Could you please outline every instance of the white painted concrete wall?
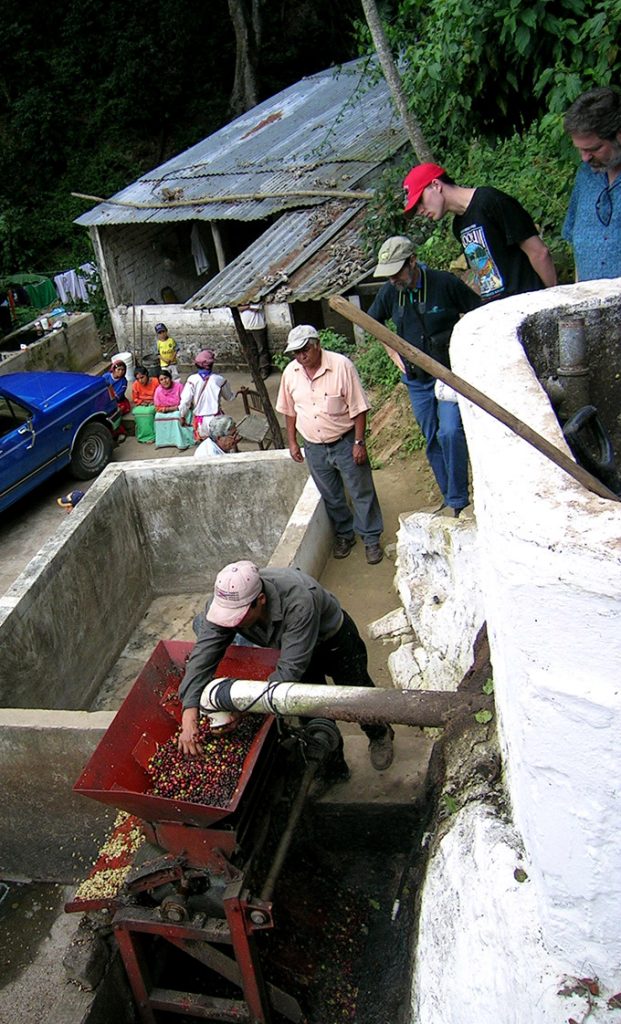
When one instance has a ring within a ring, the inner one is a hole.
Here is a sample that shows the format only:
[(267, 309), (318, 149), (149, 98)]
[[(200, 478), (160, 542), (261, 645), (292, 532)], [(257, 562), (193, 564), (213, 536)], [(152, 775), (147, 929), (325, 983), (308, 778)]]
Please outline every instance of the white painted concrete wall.
[(422, 512), (400, 517), (397, 547), (397, 569), (395, 584), (414, 637), (403, 637), (400, 647), (389, 656), (388, 664), (395, 687), (408, 689), (455, 690), (472, 663), (474, 641), (485, 618), (480, 582), (480, 569), (477, 530), (473, 516), (467, 511), (458, 520), (446, 519)]
[[(469, 403), (460, 401), (472, 463), (483, 603), (489, 628), (500, 743), (518, 845), (523, 842), (532, 894), (511, 881), (511, 827), (490, 821), (484, 806), (461, 812), (433, 856), (424, 893), (416, 968), (414, 1010), (416, 1024), (546, 1021), (582, 1020), (588, 1007), (583, 999), (580, 1008), (556, 997), (555, 980), (565, 972), (580, 977), (598, 976), (610, 995), (621, 990), (621, 794), (619, 790), (621, 717), (621, 504), (596, 497), (498, 422)], [(452, 348), (453, 369), (565, 451), (562, 433), (519, 342), (520, 323), (543, 309), (566, 313), (621, 304), (621, 280), (589, 283), (511, 298), (466, 316), (455, 330)], [(590, 1019), (619, 1020), (599, 999)]]
[[(182, 361), (191, 363), (195, 354), (208, 346), (215, 351), (217, 359), (216, 367), (245, 364), (239, 345), (231, 313), (228, 308), (215, 308), (211, 310), (190, 310), (179, 304), (151, 305), (144, 306), (118, 305), (110, 307), (111, 319), (119, 349), (147, 354), (155, 351), (155, 324), (162, 321), (166, 324), (170, 335), (174, 337), (180, 350)], [(266, 309), (266, 319), (269, 339), (272, 352), (284, 350), (287, 335), (292, 325), (291, 308), (288, 304), (270, 304)]]

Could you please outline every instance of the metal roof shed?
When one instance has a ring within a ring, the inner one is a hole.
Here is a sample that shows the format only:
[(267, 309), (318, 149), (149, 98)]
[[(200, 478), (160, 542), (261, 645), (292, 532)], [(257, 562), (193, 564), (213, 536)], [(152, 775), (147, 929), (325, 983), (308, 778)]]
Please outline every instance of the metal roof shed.
[[(374, 62), (366, 58), (307, 77), (251, 110), (79, 217), (75, 223), (88, 227), (93, 238), (116, 331), (128, 341), (128, 308), (139, 307), (149, 329), (157, 319), (174, 320), (173, 309), (182, 318), (178, 330), (187, 335), (188, 316), (201, 310), (222, 309), (259, 293), (267, 302), (292, 303), (304, 298), (320, 298), (347, 287), (366, 273), (369, 265), (360, 245), (360, 225), (373, 178), (407, 140), (401, 120), (391, 104), (389, 91)], [(198, 232), (209, 261), (209, 270), (198, 274), (191, 258), (191, 244)], [(164, 309), (158, 300), (166, 288), (175, 295), (178, 304)], [(229, 324), (224, 333), (235, 341), (227, 310)]]

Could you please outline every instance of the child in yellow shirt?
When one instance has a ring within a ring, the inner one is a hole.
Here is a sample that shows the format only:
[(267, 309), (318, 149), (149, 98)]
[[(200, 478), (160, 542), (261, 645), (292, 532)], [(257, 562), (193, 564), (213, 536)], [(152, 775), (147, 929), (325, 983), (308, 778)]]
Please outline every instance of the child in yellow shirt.
[(158, 322), (155, 326), (156, 341), (157, 351), (161, 368), (170, 370), (173, 380), (179, 379), (179, 373), (176, 365), (177, 361), (177, 346), (175, 340), (168, 335), (168, 331), (166, 325)]

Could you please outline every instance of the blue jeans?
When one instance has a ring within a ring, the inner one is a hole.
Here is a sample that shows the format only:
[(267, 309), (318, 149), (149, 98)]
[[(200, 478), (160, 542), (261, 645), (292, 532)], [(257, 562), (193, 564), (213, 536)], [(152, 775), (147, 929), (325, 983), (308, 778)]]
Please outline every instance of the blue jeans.
[[(316, 444), (305, 441), (305, 454), (310, 473), (323, 499), (336, 536), (351, 538), (355, 531), (362, 539), (365, 546), (377, 544), (383, 529), (383, 520), (368, 461), (360, 466), (355, 463), (353, 457), (354, 429), (338, 441), (330, 444)], [(353, 515), (346, 499), (345, 486), (350, 496), (353, 506)]]
[(405, 375), (401, 378), (406, 385), (415, 417), (426, 440), (426, 454), (445, 503), (452, 508), (463, 508), (469, 503), (468, 488), (468, 451), (458, 405), (452, 402), (438, 402), (434, 393), (435, 380), (426, 382), (406, 379)]

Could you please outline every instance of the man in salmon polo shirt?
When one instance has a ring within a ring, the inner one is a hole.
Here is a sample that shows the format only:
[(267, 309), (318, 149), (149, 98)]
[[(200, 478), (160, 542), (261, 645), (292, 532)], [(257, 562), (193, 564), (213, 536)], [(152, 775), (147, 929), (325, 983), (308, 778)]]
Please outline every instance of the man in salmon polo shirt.
[[(383, 520), (367, 455), (365, 437), (367, 411), (370, 407), (353, 363), (343, 355), (322, 349), (319, 333), (314, 326), (300, 325), (290, 330), (285, 351), (294, 357), (283, 373), (276, 405), (277, 410), (285, 416), (289, 451), (295, 462), (303, 462), (305, 455), (310, 473), (324, 501), (335, 535), (333, 554), (336, 559), (347, 557), (355, 543), (357, 534), (363, 539), (367, 563), (378, 564), (384, 556), (379, 540), (383, 529)], [(298, 431), (304, 441), (304, 455), (298, 442)], [(347, 501), (346, 489), (352, 501), (353, 513)]]

